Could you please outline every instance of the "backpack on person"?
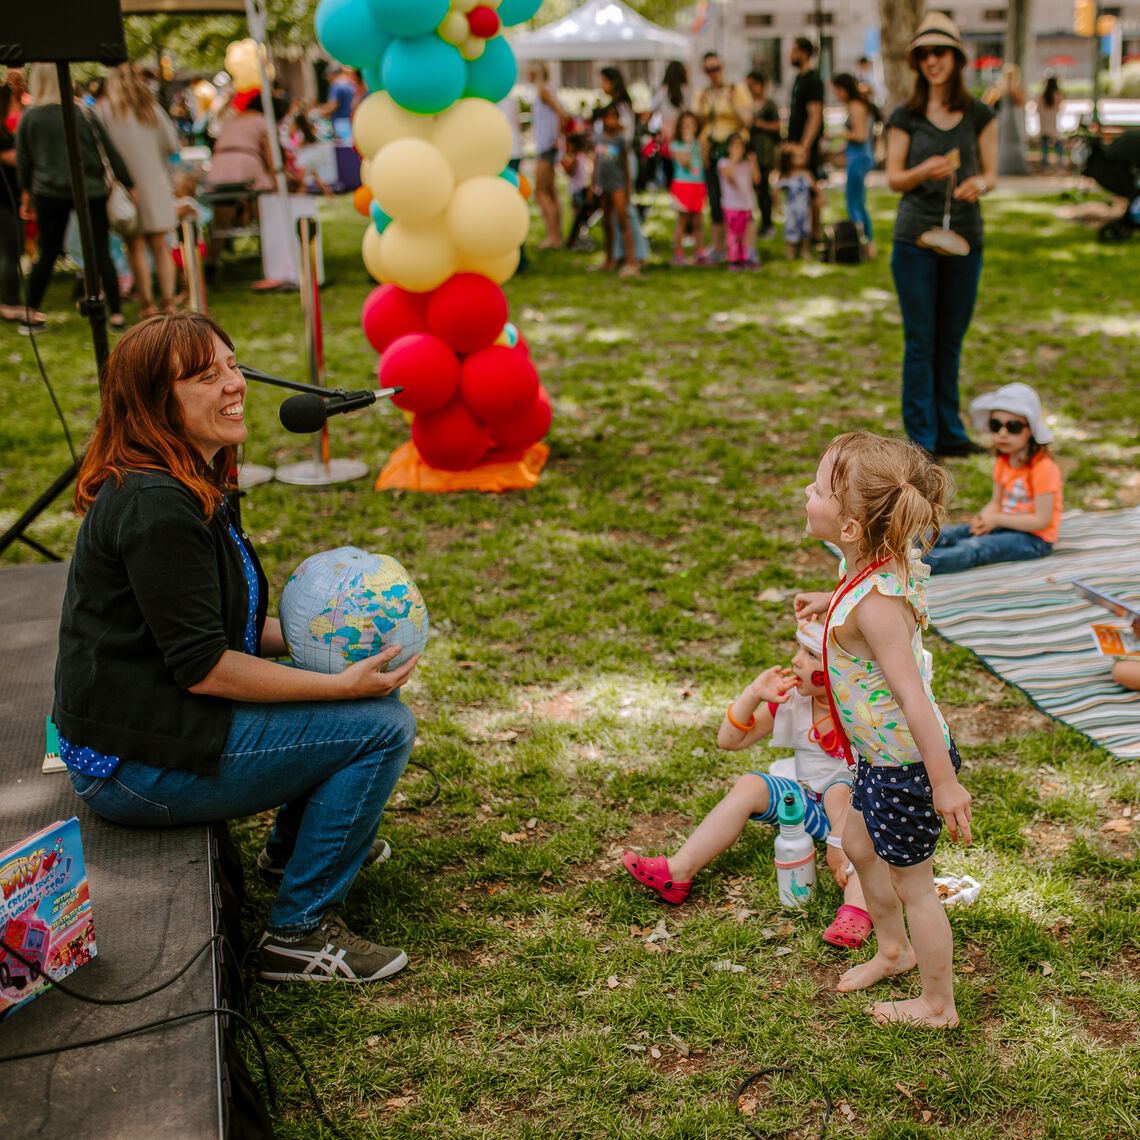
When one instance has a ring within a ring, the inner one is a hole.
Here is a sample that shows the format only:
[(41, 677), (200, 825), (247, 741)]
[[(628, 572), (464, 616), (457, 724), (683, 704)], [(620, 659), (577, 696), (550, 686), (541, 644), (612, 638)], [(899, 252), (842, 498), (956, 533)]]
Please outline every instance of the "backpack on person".
[(817, 254), (821, 262), (833, 264), (859, 264), (868, 260), (867, 243), (860, 223), (847, 219), (831, 224), (825, 225), (822, 230), (822, 239), (817, 246)]

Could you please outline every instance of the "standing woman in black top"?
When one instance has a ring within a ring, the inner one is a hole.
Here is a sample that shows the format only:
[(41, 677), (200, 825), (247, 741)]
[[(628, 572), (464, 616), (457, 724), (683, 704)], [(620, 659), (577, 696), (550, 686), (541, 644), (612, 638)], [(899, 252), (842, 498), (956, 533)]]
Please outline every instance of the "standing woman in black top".
[[(42, 326), (46, 319), (38, 309), (47, 290), (55, 262), (62, 251), (69, 217), (74, 209), (64, 134), (58, 75), (53, 64), (33, 63), (28, 84), (33, 104), (22, 114), (16, 136), (18, 171), (22, 197), (20, 215), (24, 221), (36, 221), (39, 232), (39, 256), (28, 277), (28, 321), (33, 327)], [(102, 147), (118, 181), (130, 190), (133, 186), (131, 176), (100, 122), (77, 108), (75, 114), (81, 161), (91, 217), (97, 265), (113, 328), (124, 327), (117, 273), (110, 254), (107, 203), (108, 191), (98, 144)]]
[[(896, 219), (891, 266), (903, 320), (905, 344), (902, 383), (902, 417), (908, 438), (931, 453), (944, 456), (962, 456), (985, 450), (969, 440), (959, 414), (958, 374), (961, 346), (973, 313), (982, 264), (983, 229), (979, 199), (996, 185), (997, 129), (993, 111), (968, 93), (962, 73), (967, 59), (956, 24), (943, 14), (934, 11), (923, 20), (909, 46), (907, 59), (916, 76), (913, 94), (887, 122), (887, 177), (889, 188), (903, 194)], [(946, 254), (920, 244), (923, 233), (943, 226), (949, 180), (953, 179), (949, 227), (968, 242), (969, 250), (965, 255)]]

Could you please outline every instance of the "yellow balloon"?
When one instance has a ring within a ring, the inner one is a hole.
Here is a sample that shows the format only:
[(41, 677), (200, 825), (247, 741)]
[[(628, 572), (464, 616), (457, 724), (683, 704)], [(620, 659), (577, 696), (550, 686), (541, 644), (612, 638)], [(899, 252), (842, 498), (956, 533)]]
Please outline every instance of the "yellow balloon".
[(366, 185), (370, 184), (370, 159), (362, 157), (360, 165), (360, 178), (361, 184)]
[(496, 176), (506, 167), (511, 157), (512, 137), (508, 120), (495, 104), (483, 99), (467, 98), (458, 101), (438, 116), (432, 134), (432, 140), (449, 161), (457, 184), (477, 176)]
[(464, 59), (468, 61), (473, 61), (479, 59), (484, 52), (486, 45), (486, 40), (478, 37), (471, 37), (463, 43), (459, 45), (459, 50)]
[(370, 163), (370, 184), (374, 195), (381, 208), (392, 218), (413, 224), (421, 224), (439, 216), (445, 209), (455, 189), (455, 180), (452, 169), (442, 151), (430, 142), (419, 138), (405, 138), (389, 143), (373, 157)]
[(225, 68), (233, 81), (235, 90), (242, 91), (253, 89), (260, 85), (260, 72), (258, 64), (259, 53), (271, 80), (274, 74), (273, 66), (268, 64), (264, 49), (252, 37), (228, 44), (225, 56)]
[(387, 92), (376, 92), (366, 97), (357, 107), (352, 120), (353, 141), (362, 155), (369, 159), (390, 142), (407, 137), (428, 138), (434, 126), (435, 116), (415, 115), (398, 106)]
[(458, 13), (465, 14), (471, 11), (483, 1), (481, 0), (452, 0), (452, 10)]
[(525, 238), (529, 222), (528, 209), (515, 186), (499, 177), (477, 177), (459, 183), (446, 212), (447, 228), (456, 247), (468, 258), (498, 258), (519, 247)]
[(426, 292), (436, 288), (457, 271), (459, 260), (458, 253), (444, 226), (414, 226), (398, 220), (389, 224), (382, 235), (381, 243), (384, 273), (400, 287), (413, 292)]
[[(504, 254), (491, 258), (473, 258), (461, 254), (459, 271), (476, 273), (487, 278), (500, 285), (505, 284), (517, 271), (520, 258), (519, 249), (515, 248)], [(510, 344), (504, 331), (494, 343)]]
[(365, 230), (362, 242), (362, 258), (365, 266), (371, 276), (379, 283), (386, 283), (393, 280), (392, 276), (385, 271), (382, 254), (382, 237), (374, 225), (370, 223)]
[(438, 27), (437, 32), (441, 39), (456, 46), (466, 41), (470, 34), (469, 25), (464, 15), (455, 11), (450, 11), (448, 15)]

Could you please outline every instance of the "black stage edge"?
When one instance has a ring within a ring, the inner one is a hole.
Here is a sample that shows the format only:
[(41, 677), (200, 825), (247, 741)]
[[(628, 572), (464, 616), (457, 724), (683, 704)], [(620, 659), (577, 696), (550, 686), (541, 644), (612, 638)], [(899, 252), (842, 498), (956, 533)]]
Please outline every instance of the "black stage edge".
[[(80, 803), (65, 773), (42, 774), (45, 717), (50, 714), (60, 608), (66, 582), (67, 564), (0, 568), (0, 627), (5, 633), (6, 653), (0, 657), (0, 851), (56, 820), (78, 815), (87, 866), (98, 955), (66, 980), (81, 993), (105, 998), (129, 996), (170, 977), (213, 935), (220, 921), (209, 827), (135, 830), (105, 822)], [(51, 1136), (209, 1139), (229, 1135), (224, 1041), (218, 1017), (206, 1016), (115, 1042), (31, 1060), (0, 1064), (0, 1135), (14, 1138)], [(219, 1005), (223, 995), (218, 956), (209, 950), (177, 983), (150, 998), (127, 1006), (98, 1007), (82, 1004), (54, 988), (0, 1021), (0, 1058), (113, 1033), (173, 1015)]]

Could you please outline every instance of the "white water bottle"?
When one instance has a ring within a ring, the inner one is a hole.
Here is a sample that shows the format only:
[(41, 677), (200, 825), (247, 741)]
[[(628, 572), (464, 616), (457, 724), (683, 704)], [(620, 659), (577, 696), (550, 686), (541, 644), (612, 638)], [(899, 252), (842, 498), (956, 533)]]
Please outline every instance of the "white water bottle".
[(816, 881), (815, 849), (813, 841), (804, 828), (804, 807), (802, 797), (798, 792), (788, 792), (778, 806), (779, 834), (775, 837), (774, 852), (780, 901), (787, 907), (804, 907), (811, 897)]

